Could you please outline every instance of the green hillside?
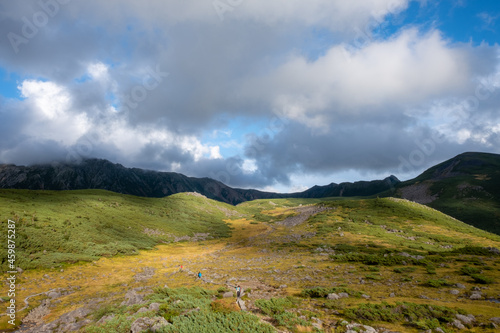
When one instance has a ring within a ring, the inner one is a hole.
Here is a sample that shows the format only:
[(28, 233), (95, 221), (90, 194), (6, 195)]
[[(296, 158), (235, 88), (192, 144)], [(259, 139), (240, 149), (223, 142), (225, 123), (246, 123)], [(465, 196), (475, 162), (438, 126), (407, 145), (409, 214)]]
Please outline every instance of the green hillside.
[[(233, 206), (193, 195), (179, 194), (160, 199), (129, 196), (101, 190), (55, 191), (0, 190), (0, 220), (4, 223), (9, 219), (16, 221), (18, 264), (22, 268), (45, 267), (53, 267), (56, 263), (94, 260), (102, 256), (111, 256), (119, 254), (135, 254), (140, 249), (150, 249), (157, 244), (174, 241), (176, 237), (208, 234), (206, 238), (230, 237), (230, 226), (223, 220), (237, 213)], [(6, 259), (6, 251), (1, 251), (2, 265)]]
[(500, 234), (500, 155), (484, 153), (464, 153), (429, 169), (416, 178), (402, 183), (397, 186), (397, 193), (401, 197), (426, 204), (458, 219), (481, 229)]
[[(42, 331), (55, 326), (62, 332), (75, 331), (82, 333), (128, 333), (137, 322), (164, 325), (158, 332), (188, 332), (199, 331), (228, 332), (344, 332), (350, 331), (388, 332), (418, 332), (440, 328), (445, 332), (459, 332), (461, 324), (471, 332), (495, 332), (500, 295), (500, 236), (473, 227), (426, 206), (402, 199), (389, 198), (355, 199), (337, 198), (321, 199), (276, 199), (245, 202), (235, 207), (192, 194), (179, 194), (163, 199), (139, 198), (102, 191), (37, 192), (4, 189), (1, 194), (0, 217), (4, 226), (6, 219), (16, 219), (18, 266), (26, 270), (18, 275), (18, 302), (28, 300), (26, 308), (18, 309), (18, 318)], [(241, 285), (245, 293), (236, 303), (235, 285)], [(7, 295), (8, 285), (3, 277), (0, 294)], [(0, 329), (8, 328), (6, 316), (0, 318)], [(209, 237), (194, 237), (201, 233), (210, 233)], [(75, 264), (78, 260), (93, 260)]]

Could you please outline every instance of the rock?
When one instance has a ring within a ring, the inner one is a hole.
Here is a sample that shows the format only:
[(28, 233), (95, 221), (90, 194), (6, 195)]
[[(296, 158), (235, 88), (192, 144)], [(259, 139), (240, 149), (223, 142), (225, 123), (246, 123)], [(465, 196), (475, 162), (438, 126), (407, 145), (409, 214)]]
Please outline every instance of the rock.
[(139, 318), (134, 321), (130, 327), (130, 333), (140, 333), (140, 332), (148, 330), (153, 324), (150, 318)]
[(339, 298), (348, 298), (349, 296), (350, 295), (344, 292), (343, 292), (338, 294)]
[(377, 329), (376, 331), (373, 327), (356, 323), (351, 323), (346, 326), (347, 330), (346, 332), (354, 332), (359, 333), (357, 332), (366, 333), (377, 333)]
[(457, 290), (456, 289), (452, 289), (451, 291), (450, 289), (450, 294), (454, 295), (458, 295), (460, 292)]
[(435, 328), (434, 331), (440, 333), (445, 333), (442, 329), (438, 327), (439, 328)]
[(394, 297), (396, 296), (395, 293), (390, 293), (389, 297), (393, 298)]
[(151, 303), (149, 307), (149, 311), (155, 311), (155, 312), (159, 311), (160, 305), (159, 303)]
[(60, 292), (56, 291), (52, 291), (48, 293), (47, 296), (52, 299), (56, 299), (62, 296), (62, 294)]
[(469, 298), (472, 300), (478, 300), (482, 299), (482, 295), (479, 293), (476, 293), (472, 294)]
[(279, 288), (282, 289), (286, 289), (288, 287), (285, 283), (284, 285), (280, 285)]
[(129, 306), (139, 304), (143, 302), (143, 300), (144, 296), (139, 294), (134, 290), (130, 291), (128, 291), (125, 296), (126, 300), (121, 303), (122, 306)]
[(496, 324), (500, 324), (500, 317), (494, 317), (490, 318), (490, 321)]
[(165, 318), (161, 317), (154, 317), (158, 319), (157, 320), (155, 324), (151, 327), (151, 331), (155, 332), (159, 331), (162, 327), (166, 326), (171, 325)]
[(18, 267), (16, 269), (18, 273), (23, 273), (24, 271), (22, 268)]
[(454, 321), (453, 319), (452, 326), (454, 326), (456, 328), (462, 330), (467, 328), (458, 320), (456, 318)]
[(234, 296), (233, 292), (229, 291), (230, 292), (226, 292), (223, 294), (223, 298), (229, 298), (234, 297)]
[(455, 287), (460, 289), (464, 289), (467, 287), (465, 285), (458, 283), (454, 285), (456, 286)]
[(480, 288), (476, 286), (475, 285), (472, 289), (472, 291), (479, 291), (482, 289)]
[(313, 317), (310, 319), (314, 320), (314, 323), (312, 323), (312, 326), (318, 329), (318, 330), (322, 330), (323, 326), (323, 321), (320, 320), (320, 319)]
[(476, 321), (475, 317), (471, 314), (467, 316), (459, 314), (456, 314), (456, 318), (465, 325), (472, 325), (474, 321)]
[(334, 293), (331, 293), (327, 295), (327, 299), (332, 300), (338, 300), (340, 298), (338, 294)]
[(153, 332), (157, 332), (160, 328), (171, 324), (162, 317), (157, 317), (149, 318), (145, 317), (143, 318), (139, 318), (132, 323), (130, 331), (132, 333), (140, 333), (140, 332), (149, 330)]
[(247, 309), (245, 305), (245, 303), (242, 299), (241, 301), (241, 298), (238, 298), (237, 303), (242, 311), (247, 311)]
[(143, 307), (139, 309), (136, 313), (142, 313), (150, 311), (147, 309), (149, 308)]
[(424, 299), (428, 299), (430, 298), (425, 295), (420, 295), (419, 298)]
[(366, 299), (368, 299), (372, 298), (368, 295), (364, 294), (360, 296), (364, 298)]
[(486, 247), (487, 250), (492, 253), (498, 255), (500, 255), (500, 250), (494, 247)]
[(115, 315), (113, 314), (105, 316), (103, 316), (99, 321), (98, 320), (96, 324), (99, 325), (107, 322), (113, 319), (114, 319)]

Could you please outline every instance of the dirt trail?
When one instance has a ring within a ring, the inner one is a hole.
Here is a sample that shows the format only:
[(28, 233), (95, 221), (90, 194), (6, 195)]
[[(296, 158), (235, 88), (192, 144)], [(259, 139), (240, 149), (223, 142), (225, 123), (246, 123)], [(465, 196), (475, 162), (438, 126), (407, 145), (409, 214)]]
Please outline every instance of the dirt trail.
[(299, 215), (288, 217), (284, 220), (276, 223), (279, 225), (290, 227), (296, 226), (304, 222), (310, 217), (323, 211), (331, 209), (331, 208), (313, 205), (314, 206), (308, 206), (300, 207), (296, 209), (295, 210), (300, 213)]
[[(212, 254), (214, 260), (220, 260), (224, 255), (224, 253), (235, 249), (242, 246), (245, 247), (252, 244), (254, 240), (263, 239), (276, 230), (277, 226), (283, 226), (291, 228), (305, 222), (310, 217), (331, 208), (312, 205), (292, 208), (298, 215), (289, 217), (281, 221), (269, 225), (267, 230), (259, 234), (231, 243), (216, 251)], [(167, 285), (171, 280), (175, 280), (175, 276), (179, 274), (185, 274), (195, 280), (199, 280), (207, 284), (226, 287), (230, 290), (233, 290), (237, 287), (231, 283), (237, 279), (237, 277), (226, 276), (225, 281), (214, 281), (210, 276), (206, 277), (198, 278), (197, 274), (185, 266), (181, 269), (178, 269), (164, 275)], [(247, 287), (253, 290), (259, 290), (273, 294), (277, 291), (272, 287), (257, 280), (253, 281), (244, 280)], [(19, 312), (24, 310), (29, 307), (29, 302), (31, 298), (44, 294), (47, 295), (51, 292), (61, 288), (53, 288), (44, 292), (40, 292), (29, 295), (24, 299), (25, 306)], [(241, 295), (236, 301), (241, 310), (248, 311), (246, 304), (241, 298), (246, 292), (242, 289)], [(28, 327), (23, 325), (20, 329), (26, 329), (31, 332)]]

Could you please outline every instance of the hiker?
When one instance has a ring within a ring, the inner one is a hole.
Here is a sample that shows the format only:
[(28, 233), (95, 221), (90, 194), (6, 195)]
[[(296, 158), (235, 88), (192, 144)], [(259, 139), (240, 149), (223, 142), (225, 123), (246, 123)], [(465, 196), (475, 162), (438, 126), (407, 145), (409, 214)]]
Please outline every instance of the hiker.
[(202, 273), (200, 272), (198, 272), (198, 278), (202, 279), (200, 278), (202, 278)]
[(183, 265), (180, 265), (180, 271), (184, 270), (183, 269)]
[(239, 284), (236, 288), (237, 299), (238, 298), (240, 298), (241, 292), (241, 288)]

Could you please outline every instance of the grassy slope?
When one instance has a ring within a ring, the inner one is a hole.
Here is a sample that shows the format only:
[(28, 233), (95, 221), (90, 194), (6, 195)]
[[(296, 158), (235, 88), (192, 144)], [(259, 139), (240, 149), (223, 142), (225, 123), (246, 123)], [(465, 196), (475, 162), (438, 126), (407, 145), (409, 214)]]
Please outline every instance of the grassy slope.
[[(495, 233), (500, 235), (500, 155), (484, 153), (464, 153), (450, 160), (437, 165), (429, 169), (416, 178), (398, 185), (397, 188), (419, 183), (430, 183), (430, 193), (438, 195), (438, 199), (428, 205), (476, 227)], [(456, 174), (449, 178), (441, 178), (435, 179), (436, 175), (440, 175), (446, 168), (457, 162), (451, 171)]]
[[(210, 233), (211, 238), (230, 237), (230, 227), (222, 220), (235, 211), (233, 206), (195, 196), (175, 195), (162, 199), (128, 196), (100, 190), (55, 192), (55, 191), (0, 190), (0, 220), (4, 226), (8, 218), (16, 221), (18, 265), (24, 269), (38, 266), (49, 267), (64, 261), (93, 260), (101, 256), (110, 256), (118, 254), (134, 254), (140, 249), (151, 248), (161, 242), (170, 242), (177, 236), (192, 235), (196, 233)], [(5, 263), (5, 252), (2, 247), (0, 258)]]
[[(179, 235), (216, 229), (230, 231), (232, 236), (201, 242), (184, 242), (158, 246), (155, 251), (143, 251), (132, 257), (103, 258), (94, 263), (66, 266), (63, 273), (56, 269), (41, 269), (31, 270), (20, 275), (19, 283), (24, 289), (19, 292), (19, 298), (56, 288), (73, 290), (53, 307), (47, 321), (53, 320), (64, 313), (76, 309), (89, 300), (98, 299), (100, 303), (95, 308), (103, 308), (124, 318), (137, 311), (138, 307), (118, 307), (125, 292), (136, 287), (167, 285), (172, 288), (202, 287), (214, 291), (232, 277), (231, 283), (239, 283), (250, 293), (246, 297), (247, 305), (261, 315), (258, 299), (289, 297), (287, 321), (272, 315), (274, 326), (293, 331), (311, 331), (312, 317), (320, 318), (326, 326), (358, 315), (360, 305), (378, 306), (386, 301), (392, 306), (401, 300), (424, 306), (443, 306), (474, 314), (482, 323), (497, 315), (499, 307), (493, 302), (468, 300), (468, 295), (473, 287), (479, 285), (469, 276), (458, 273), (463, 266), (473, 267), (496, 283), (482, 286), (483, 297), (500, 298), (500, 258), (486, 253), (462, 254), (459, 249), (490, 246), (500, 248), (500, 237), (472, 227), (425, 206), (399, 199), (331, 200), (321, 203), (331, 209), (318, 214), (302, 224), (292, 228), (278, 225), (274, 222), (297, 214), (293, 209), (301, 205), (316, 204), (319, 200), (284, 199), (260, 200), (244, 203), (234, 207), (201, 198), (180, 194), (169, 199), (140, 199), (99, 191), (68, 193), (83, 200), (73, 207), (75, 200), (62, 201), (59, 193), (41, 193), (33, 197), (33, 192), (15, 191), (7, 194), (10, 207), (18, 207), (16, 213), (27, 220), (33, 212), (22, 208), (34, 200), (39, 223), (50, 216), (63, 224), (67, 215), (76, 214), (69, 208), (78, 209), (78, 214), (89, 217), (88, 224), (110, 208), (119, 222), (111, 230), (135, 229), (138, 238), (143, 224), (148, 220), (149, 226)], [(393, 322), (366, 320), (368, 324), (398, 331), (415, 332), (435, 324), (430, 316), (416, 322)], [(337, 291), (346, 290), (352, 297), (336, 301), (300, 296), (301, 292), (315, 287)], [(443, 280), (450, 284), (460, 283), (466, 286), (457, 297), (448, 292), (454, 287), (430, 287), (428, 281)], [(208, 317), (190, 316), (171, 319), (180, 326), (189, 318), (199, 324), (215, 315), (207, 303)], [(178, 306), (164, 295), (171, 291), (157, 291), (151, 298), (168, 308)], [(147, 267), (154, 269), (155, 275), (144, 283), (133, 277)], [(199, 272), (216, 284), (208, 284), (196, 279), (188, 272)], [(399, 256), (401, 252), (424, 256), (423, 261)], [(211, 225), (194, 226), (201, 217), (193, 218), (191, 212), (198, 214)], [(120, 332), (95, 326), (87, 332)], [(239, 215), (227, 216), (223, 209), (236, 210)], [(37, 306), (45, 296), (37, 296), (30, 305)], [(178, 298), (188, 298), (191, 292), (183, 290)], [(45, 221), (40, 230), (49, 230), (53, 227)], [(476, 327), (471, 332), (487, 332), (492, 330)], [(118, 201), (120, 210), (108, 206)], [(284, 326), (286, 322), (304, 326)], [(444, 321), (440, 326), (451, 331)], [(186, 267), (185, 271), (178, 271), (181, 264)], [(224, 309), (231, 314), (238, 309)], [(72, 224), (66, 229), (81, 228)], [(361, 294), (369, 295), (370, 299), (361, 298)], [(58, 251), (46, 246), (47, 251)], [(69, 286), (80, 286), (77, 291)], [(389, 293), (395, 293), (395, 297), (389, 298)], [(211, 219), (208, 211), (215, 214)], [(344, 332), (340, 327), (335, 332)]]

